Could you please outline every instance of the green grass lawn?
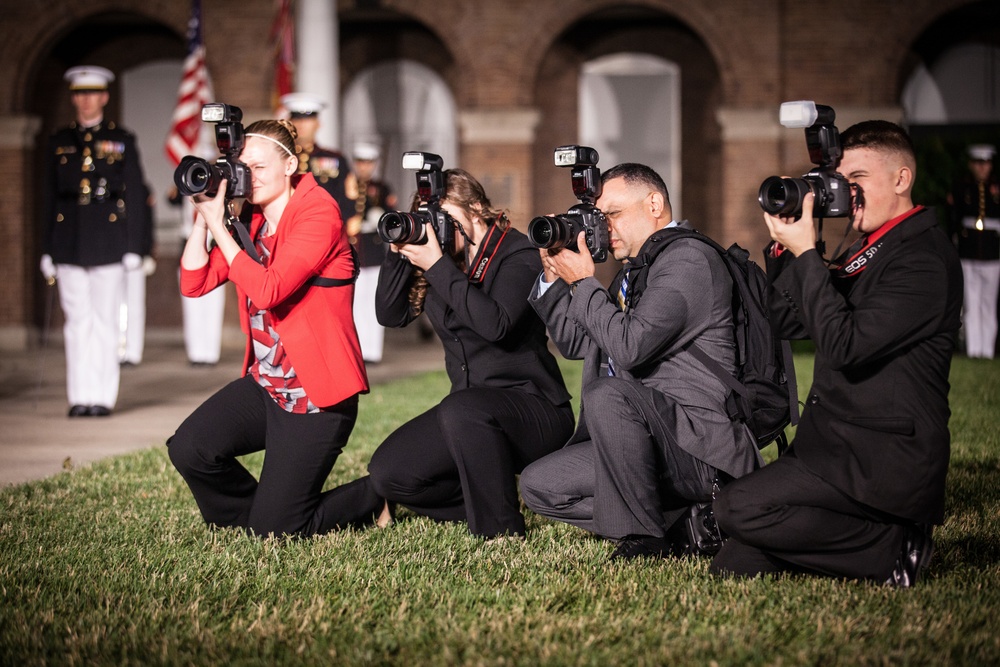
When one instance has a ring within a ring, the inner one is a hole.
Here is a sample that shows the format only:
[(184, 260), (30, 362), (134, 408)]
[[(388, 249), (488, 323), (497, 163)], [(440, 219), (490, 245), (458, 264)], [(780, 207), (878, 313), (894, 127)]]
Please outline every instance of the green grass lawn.
[[(732, 581), (709, 577), (705, 558), (608, 564), (611, 545), (572, 527), (528, 515), (528, 541), (484, 542), (468, 535), (464, 524), (437, 524), (404, 512), (390, 529), (334, 534), (304, 541), (258, 540), (232, 530), (208, 532), (185, 485), (170, 464), (163, 445), (0, 492), (0, 665), (431, 664), (508, 665), (655, 665), (1000, 664), (1000, 439), (995, 421), (1000, 413), (1000, 363), (955, 358), (952, 371), (953, 446), (945, 525), (936, 531), (936, 553), (924, 580), (913, 590), (895, 590), (874, 584), (794, 577)], [(448, 389), (443, 372), (378, 386), (364, 400), (351, 446), (333, 470), (331, 485), (362, 475), (371, 452), (393, 427), (437, 401)], [(812, 358), (797, 356), (801, 394), (808, 390)], [(579, 388), (579, 365), (564, 364), (569, 387)], [(257, 471), (261, 458), (255, 455), (247, 463)]]

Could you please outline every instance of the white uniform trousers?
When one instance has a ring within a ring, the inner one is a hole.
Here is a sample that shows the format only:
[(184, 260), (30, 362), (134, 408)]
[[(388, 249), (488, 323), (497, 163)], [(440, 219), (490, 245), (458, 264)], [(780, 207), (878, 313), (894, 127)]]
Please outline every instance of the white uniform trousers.
[(221, 285), (203, 296), (194, 298), (182, 296), (182, 307), (184, 338), (186, 353), (190, 363), (217, 364), (220, 358), (226, 289), (225, 285)]
[(970, 358), (993, 358), (998, 328), (997, 313), (998, 287), (1000, 289), (1000, 260), (985, 260), (961, 259), (964, 281), (963, 325), (967, 354)]
[(124, 334), (124, 345), (121, 361), (136, 364), (141, 363), (143, 357), (146, 317), (146, 273), (144, 265), (138, 268), (125, 270), (125, 307), (122, 319), (122, 327)]
[(61, 305), (65, 318), (64, 335), (67, 370), (67, 392), (70, 405), (114, 407), (118, 396), (120, 376), (119, 357), (119, 317), (124, 285), (124, 269), (120, 263), (91, 267), (63, 264), (56, 264), (57, 280)]
[(376, 363), (381, 361), (383, 355), (384, 333), (384, 328), (378, 323), (375, 310), (375, 302), (380, 266), (362, 267), (355, 285), (353, 312), (356, 329), (358, 333), (362, 354), (364, 361)]

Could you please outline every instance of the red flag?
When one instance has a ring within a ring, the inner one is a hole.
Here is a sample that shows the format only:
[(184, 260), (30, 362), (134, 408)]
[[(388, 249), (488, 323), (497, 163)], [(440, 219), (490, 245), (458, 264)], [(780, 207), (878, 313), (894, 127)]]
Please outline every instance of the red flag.
[(274, 62), (273, 108), (278, 108), (280, 97), (294, 91), (295, 53), (294, 20), (292, 13), (292, 0), (277, 0), (278, 12), (272, 25), (270, 35), (270, 42), (273, 48)]
[(201, 120), (201, 109), (204, 104), (212, 102), (214, 97), (211, 81), (205, 61), (205, 49), (202, 36), (201, 13), (201, 0), (193, 0), (191, 19), (188, 26), (188, 51), (183, 67), (183, 75), (179, 86), (177, 102), (172, 118), (172, 125), (166, 139), (165, 150), (167, 156), (176, 167), (186, 154), (205, 152), (198, 150), (206, 138), (209, 148), (214, 145), (210, 130)]

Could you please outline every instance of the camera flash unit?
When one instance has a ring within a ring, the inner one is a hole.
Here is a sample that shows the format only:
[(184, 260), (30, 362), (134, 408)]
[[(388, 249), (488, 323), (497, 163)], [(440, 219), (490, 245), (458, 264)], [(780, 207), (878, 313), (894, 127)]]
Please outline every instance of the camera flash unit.
[(781, 125), (790, 128), (804, 128), (812, 126), (818, 118), (818, 111), (815, 102), (811, 101), (792, 101), (783, 103), (780, 106), (779, 117)]
[(440, 170), (443, 166), (443, 160), (440, 156), (430, 153), (414, 151), (410, 152), (405, 152), (402, 157), (402, 168), (406, 170), (415, 170), (419, 171)]

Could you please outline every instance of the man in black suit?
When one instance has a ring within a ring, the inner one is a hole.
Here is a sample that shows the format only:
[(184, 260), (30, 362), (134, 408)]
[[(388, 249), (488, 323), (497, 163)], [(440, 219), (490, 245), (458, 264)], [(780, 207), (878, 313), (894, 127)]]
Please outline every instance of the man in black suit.
[(750, 576), (767, 572), (791, 571), (912, 586), (931, 557), (931, 525), (942, 523), (945, 480), (949, 457), (949, 368), (962, 305), (962, 275), (957, 253), (937, 224), (935, 213), (911, 202), (916, 166), (912, 143), (903, 129), (887, 121), (867, 121), (850, 127), (842, 136), (843, 157), (838, 169), (853, 184), (852, 226), (862, 235), (855, 245), (827, 266), (816, 249), (812, 194), (805, 198), (800, 219), (764, 216), (774, 242), (767, 250), (771, 323), (784, 338), (811, 338), (816, 346), (814, 379), (792, 447), (778, 460), (722, 489), (714, 504), (717, 521), (730, 538), (711, 565), (718, 574)]

